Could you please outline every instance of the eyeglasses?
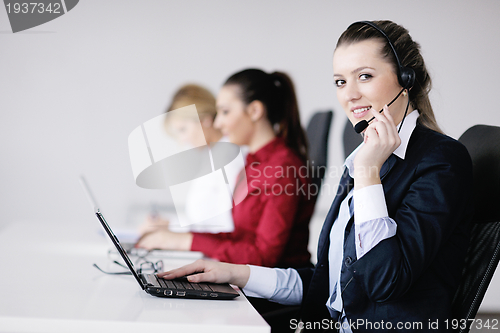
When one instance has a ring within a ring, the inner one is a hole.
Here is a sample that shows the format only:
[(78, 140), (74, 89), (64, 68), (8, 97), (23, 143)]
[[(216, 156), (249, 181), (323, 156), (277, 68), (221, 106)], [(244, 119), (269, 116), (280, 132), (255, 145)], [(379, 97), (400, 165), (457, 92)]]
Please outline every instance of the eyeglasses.
[(142, 262), (138, 270), (139, 275), (140, 274), (144, 273), (149, 274), (155, 274), (159, 272), (162, 272), (164, 267), (163, 262), (164, 261), (160, 260), (154, 263), (149, 261)]
[[(145, 261), (141, 263), (140, 264), (138, 270), (137, 268), (137, 273), (140, 274), (144, 273), (147, 274), (153, 274), (164, 271), (163, 270), (163, 266), (164, 268), (163, 262), (164, 261), (160, 260), (154, 263), (150, 261)], [(94, 263), (93, 266), (95, 267), (100, 271), (106, 274), (113, 275), (129, 275), (133, 274), (129, 271), (119, 272), (109, 272), (105, 271), (98, 266), (98, 265)], [(115, 260), (112, 262), (124, 268), (128, 269), (128, 267)]]

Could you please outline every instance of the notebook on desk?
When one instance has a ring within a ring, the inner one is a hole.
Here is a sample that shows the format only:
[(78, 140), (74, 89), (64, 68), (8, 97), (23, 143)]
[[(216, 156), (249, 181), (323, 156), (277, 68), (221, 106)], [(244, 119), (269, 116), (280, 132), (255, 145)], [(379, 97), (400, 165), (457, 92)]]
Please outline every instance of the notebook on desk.
[(228, 284), (202, 283), (191, 283), (184, 279), (180, 279), (168, 280), (159, 278), (154, 274), (139, 274), (136, 270), (128, 255), (107, 223), (89, 189), (85, 179), (81, 177), (81, 183), (93, 207), (95, 215), (104, 229), (107, 235), (111, 240), (128, 268), (143, 290), (151, 295), (159, 297), (197, 298), (202, 299), (233, 299), (240, 294)]

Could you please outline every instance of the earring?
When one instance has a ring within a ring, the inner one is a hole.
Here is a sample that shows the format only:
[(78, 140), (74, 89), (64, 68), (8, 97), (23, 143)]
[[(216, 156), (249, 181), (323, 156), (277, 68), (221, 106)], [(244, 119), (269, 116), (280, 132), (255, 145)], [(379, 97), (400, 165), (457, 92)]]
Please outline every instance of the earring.
[(407, 92), (405, 89), (402, 94), (405, 98), (407, 96)]

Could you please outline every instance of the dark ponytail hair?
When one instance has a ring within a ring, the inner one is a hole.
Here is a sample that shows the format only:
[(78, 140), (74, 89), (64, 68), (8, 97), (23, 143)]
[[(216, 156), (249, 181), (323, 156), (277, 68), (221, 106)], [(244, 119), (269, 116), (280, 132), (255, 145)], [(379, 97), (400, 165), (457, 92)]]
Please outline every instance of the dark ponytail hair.
[(274, 128), (277, 136), (282, 137), (288, 147), (292, 149), (305, 162), (307, 159), (307, 142), (305, 133), (301, 126), (297, 100), (293, 83), (287, 74), (280, 72), (276, 72), (269, 74), (259, 69), (247, 69), (232, 75), (223, 85), (234, 85), (240, 87), (240, 99), (247, 105), (256, 100), (260, 101), (265, 107), (268, 119)]

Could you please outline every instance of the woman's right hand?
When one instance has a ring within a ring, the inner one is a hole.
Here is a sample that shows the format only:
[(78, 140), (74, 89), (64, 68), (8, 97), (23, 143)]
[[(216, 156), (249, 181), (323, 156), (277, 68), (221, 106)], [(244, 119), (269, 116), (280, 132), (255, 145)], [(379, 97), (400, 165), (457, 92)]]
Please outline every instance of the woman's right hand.
[(250, 274), (250, 268), (246, 265), (240, 265), (200, 259), (188, 265), (166, 272), (157, 274), (158, 277), (166, 279), (173, 279), (187, 276), (188, 281), (196, 283), (201, 282), (224, 283), (229, 283), (237, 286), (243, 288), (248, 281)]
[(364, 133), (364, 144), (357, 153), (354, 162), (354, 169), (355, 189), (360, 189), (363, 187), (381, 183), (380, 176), (380, 169), (387, 159), (397, 148), (401, 143), (398, 131), (393, 118), (387, 105), (385, 105), (383, 115), (372, 108), (371, 111), (376, 120), (370, 124)]

